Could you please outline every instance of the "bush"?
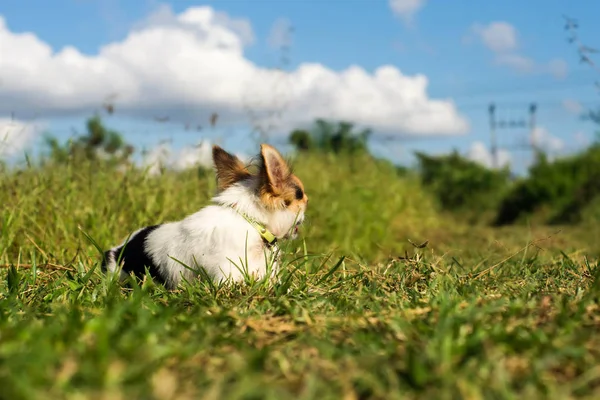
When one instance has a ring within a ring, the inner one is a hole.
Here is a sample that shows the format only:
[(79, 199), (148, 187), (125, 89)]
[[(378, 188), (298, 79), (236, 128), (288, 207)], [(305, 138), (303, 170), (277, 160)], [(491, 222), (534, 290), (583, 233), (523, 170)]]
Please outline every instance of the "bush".
[(595, 144), (580, 154), (550, 162), (544, 154), (540, 153), (534, 164), (529, 170), (529, 176), (516, 184), (500, 205), (495, 221), (495, 225), (503, 225), (513, 223), (523, 216), (528, 215), (545, 207), (549, 209), (550, 217), (548, 222), (557, 223), (572, 223), (580, 220), (582, 211), (600, 194), (600, 144)]
[(300, 152), (314, 151), (327, 152), (338, 154), (345, 153), (353, 154), (364, 153), (368, 153), (367, 141), (372, 132), (367, 128), (359, 132), (355, 132), (353, 124), (346, 122), (333, 123), (318, 118), (310, 130), (296, 130), (291, 133), (289, 139), (290, 143)]
[(54, 162), (59, 163), (64, 163), (75, 160), (97, 160), (101, 158), (119, 163), (128, 161), (134, 150), (133, 146), (125, 142), (122, 135), (118, 132), (106, 128), (99, 116), (95, 115), (87, 120), (86, 125), (86, 133), (78, 136), (61, 145), (57, 139), (48, 133), (45, 138), (45, 143), (49, 150), (49, 159)]
[(478, 216), (487, 211), (495, 209), (498, 202), (508, 185), (510, 175), (508, 169), (492, 170), (484, 167), (459, 155), (456, 151), (448, 155), (432, 156), (417, 152), (416, 154), (419, 164), (419, 168), (423, 185), (432, 191), (442, 209), (447, 211), (468, 212)]

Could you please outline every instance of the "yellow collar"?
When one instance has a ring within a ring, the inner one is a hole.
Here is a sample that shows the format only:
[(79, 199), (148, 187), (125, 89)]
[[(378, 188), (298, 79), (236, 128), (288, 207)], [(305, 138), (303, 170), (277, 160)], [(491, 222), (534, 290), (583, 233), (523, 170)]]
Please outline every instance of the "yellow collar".
[(248, 221), (257, 231), (263, 239), (267, 244), (269, 246), (273, 246), (277, 241), (276, 236), (267, 229), (264, 225), (252, 218), (234, 208), (234, 210)]

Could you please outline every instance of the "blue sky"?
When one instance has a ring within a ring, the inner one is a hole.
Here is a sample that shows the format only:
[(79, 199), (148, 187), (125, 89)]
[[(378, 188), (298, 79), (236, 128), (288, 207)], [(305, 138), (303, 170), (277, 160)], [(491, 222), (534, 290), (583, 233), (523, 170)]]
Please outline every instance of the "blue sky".
[[(595, 17), (600, 11), (597, 1), (526, 1), (498, 0), (483, 2), (418, 0), (242, 1), (221, 0), (205, 2), (179, 1), (170, 2), (110, 0), (3, 0), (0, 13), (11, 35), (29, 32), (56, 52), (71, 46), (84, 56), (94, 58), (103, 46), (121, 42), (148, 17), (167, 4), (176, 16), (193, 7), (207, 5), (233, 19), (245, 21), (251, 29), (251, 39), (244, 45), (243, 58), (259, 67), (276, 67), (281, 53), (268, 44), (274, 39), (274, 24), (286, 19), (294, 28), (286, 70), (293, 72), (306, 63), (316, 63), (340, 75), (351, 66), (361, 67), (368, 75), (385, 65), (394, 66), (407, 80), (421, 74), (427, 78), (426, 98), (434, 100), (453, 100), (457, 112), (469, 125), (461, 132), (441, 132), (440, 125), (416, 129), (395, 120), (381, 126), (382, 135), (375, 137), (372, 146), (378, 153), (400, 163), (411, 163), (411, 151), (416, 149), (436, 153), (446, 152), (453, 148), (485, 158), (481, 153), (489, 143), (488, 104), (495, 101), (499, 118), (526, 118), (528, 103), (538, 102), (538, 137), (558, 154), (576, 150), (592, 139), (595, 127), (577, 118), (576, 111), (600, 104), (600, 96), (592, 85), (600, 75), (589, 66), (579, 64), (575, 48), (567, 43), (562, 14), (579, 20), (581, 39), (592, 45), (599, 46), (600, 30)], [(140, 110), (123, 111), (106, 120), (110, 126), (123, 131), (128, 139), (141, 146), (151, 147), (163, 139), (173, 139), (176, 148), (198, 141), (199, 136), (182, 130), (183, 116), (172, 123), (158, 124)], [(43, 97), (23, 103), (40, 109), (29, 114), (21, 108), (17, 117), (26, 120), (34, 114), (42, 114), (46, 129), (62, 137), (73, 134), (72, 127), (82, 130), (85, 117), (93, 111), (93, 107), (61, 106), (60, 112), (46, 110)], [(225, 144), (237, 152), (253, 153), (253, 144), (247, 137), (248, 127), (238, 118), (237, 123), (211, 133), (205, 129), (201, 135), (226, 135)], [(515, 169), (522, 169), (529, 153), (515, 150), (510, 147), (527, 140), (528, 131), (499, 131), (499, 143), (511, 157)], [(7, 117), (13, 98), (34, 94), (13, 84), (4, 95), (0, 87), (0, 117)], [(161, 100), (166, 109), (174, 109), (183, 104)], [(441, 124), (460, 123), (450, 115)], [(6, 60), (27, 55), (0, 54)], [(200, 98), (194, 107), (210, 106)], [(65, 100), (48, 95), (48, 102)], [(343, 115), (354, 115), (357, 111), (339, 112)], [(410, 111), (403, 111), (407, 120), (412, 118)], [(422, 126), (427, 122), (417, 121), (416, 125)], [(3, 73), (0, 59), (0, 80)]]

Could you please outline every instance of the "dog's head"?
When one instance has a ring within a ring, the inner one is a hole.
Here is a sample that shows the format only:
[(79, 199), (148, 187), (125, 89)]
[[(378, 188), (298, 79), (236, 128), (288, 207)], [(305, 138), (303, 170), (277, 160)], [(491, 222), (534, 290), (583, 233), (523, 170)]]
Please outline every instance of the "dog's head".
[(251, 199), (239, 199), (242, 203), (256, 205), (266, 217), (267, 228), (276, 236), (280, 238), (290, 237), (295, 238), (298, 233), (298, 228), (303, 222), (308, 200), (303, 184), (299, 178), (293, 174), (289, 165), (275, 148), (266, 144), (262, 144), (260, 150), (258, 169), (254, 174), (242, 163), (240, 159), (217, 146), (213, 146), (213, 159), (216, 170), (218, 191), (223, 194), (229, 191), (237, 196), (249, 196)]

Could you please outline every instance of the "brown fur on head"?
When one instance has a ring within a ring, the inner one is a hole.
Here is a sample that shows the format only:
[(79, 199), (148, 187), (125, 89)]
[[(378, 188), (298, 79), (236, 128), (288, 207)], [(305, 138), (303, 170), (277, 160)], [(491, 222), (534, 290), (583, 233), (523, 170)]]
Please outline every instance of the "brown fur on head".
[(212, 151), (213, 161), (216, 167), (217, 187), (218, 191), (224, 190), (235, 183), (252, 176), (244, 164), (235, 156), (227, 152), (217, 145), (214, 145)]
[(273, 147), (267, 144), (261, 144), (259, 172), (260, 183), (259, 190), (259, 195), (263, 204), (272, 209), (280, 209), (287, 208), (295, 211), (304, 210), (308, 201), (308, 197), (304, 191), (304, 187), (300, 179), (293, 174), (288, 164), (278, 151)]
[(304, 186), (300, 179), (292, 173), (290, 166), (275, 148), (267, 144), (261, 144), (257, 174), (252, 174), (244, 164), (235, 156), (227, 152), (217, 145), (213, 145), (213, 159), (216, 169), (218, 191), (222, 191), (236, 183), (249, 178), (258, 179), (257, 194), (261, 201), (268, 209), (275, 210), (287, 209), (294, 211), (304, 210), (308, 201), (308, 197), (304, 191)]

